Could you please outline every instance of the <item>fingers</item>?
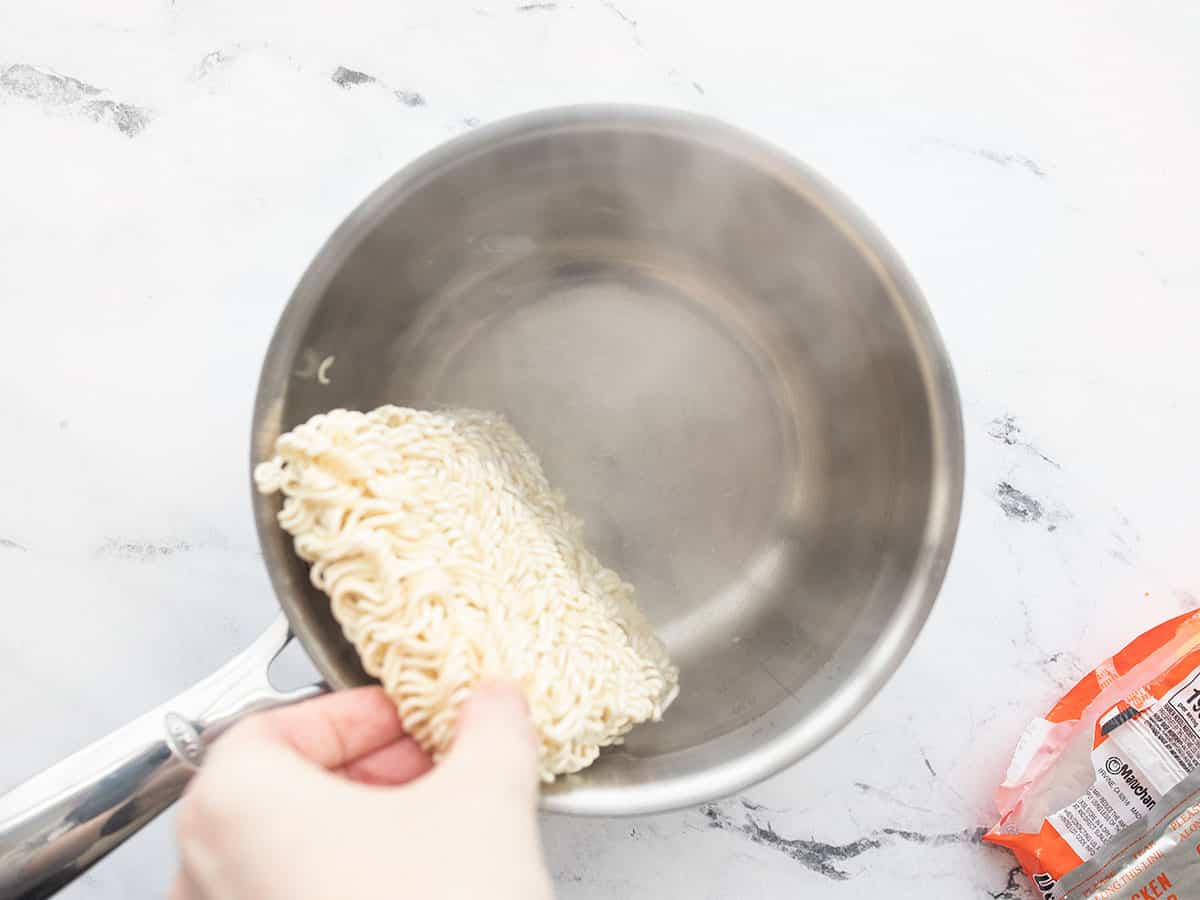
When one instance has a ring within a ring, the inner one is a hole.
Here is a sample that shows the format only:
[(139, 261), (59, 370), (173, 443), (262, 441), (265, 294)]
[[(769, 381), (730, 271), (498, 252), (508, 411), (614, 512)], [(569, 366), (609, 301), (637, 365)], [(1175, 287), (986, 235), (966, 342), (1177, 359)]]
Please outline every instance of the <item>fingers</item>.
[(527, 703), (519, 687), (514, 684), (497, 682), (478, 686), (459, 714), (455, 742), (440, 768), (447, 776), (477, 780), (482, 784), (529, 795), (531, 799), (535, 797), (538, 783), (537, 748)]
[[(255, 716), (239, 727), (243, 738), (254, 737), (288, 747), (309, 762), (366, 784), (401, 785), (429, 771), (431, 759), (405, 734), (392, 702), (379, 686), (338, 692)], [(492, 683), (478, 686), (460, 713), (455, 743), (442, 766), (450, 776), (455, 773), (534, 795), (538, 781), (536, 744), (524, 695), (516, 684)]]
[(426, 773), (433, 765), (432, 759), (410, 738), (406, 737), (369, 753), (338, 770), (338, 774), (358, 782), (371, 785), (402, 785)]
[(258, 715), (246, 722), (246, 730), (258, 736), (287, 746), (309, 761), (325, 769), (344, 769), (359, 760), (400, 741), (406, 737), (394, 706), (380, 687), (364, 687), (330, 694)]

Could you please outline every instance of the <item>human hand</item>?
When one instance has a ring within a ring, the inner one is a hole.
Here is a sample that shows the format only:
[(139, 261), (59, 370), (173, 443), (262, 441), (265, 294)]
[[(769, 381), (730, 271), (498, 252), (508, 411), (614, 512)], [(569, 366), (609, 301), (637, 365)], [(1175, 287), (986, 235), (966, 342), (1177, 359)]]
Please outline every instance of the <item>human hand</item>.
[(455, 745), (437, 767), (403, 731), (393, 706), (381, 689), (373, 687), (340, 692), (249, 718), (216, 741), (184, 797), (177, 821), (181, 869), (169, 900), (397, 900), (478, 900), (546, 900), (553, 893), (542, 855), (535, 816), (538, 781), (535, 742), (524, 699), (514, 686), (481, 685), (461, 711)]

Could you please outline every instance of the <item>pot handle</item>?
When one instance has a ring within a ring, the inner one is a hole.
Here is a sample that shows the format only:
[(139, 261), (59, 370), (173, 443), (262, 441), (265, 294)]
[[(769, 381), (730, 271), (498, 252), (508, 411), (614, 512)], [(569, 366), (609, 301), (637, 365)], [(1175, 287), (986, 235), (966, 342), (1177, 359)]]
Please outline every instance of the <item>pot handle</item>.
[(51, 896), (94, 864), (178, 799), (202, 760), (207, 745), (246, 714), (310, 698), (327, 689), (320, 683), (288, 692), (276, 691), (267, 678), (268, 667), (292, 637), (286, 618), (280, 615), (256, 641), (216, 672), (174, 698), (0, 796), (0, 900), (34, 900)]

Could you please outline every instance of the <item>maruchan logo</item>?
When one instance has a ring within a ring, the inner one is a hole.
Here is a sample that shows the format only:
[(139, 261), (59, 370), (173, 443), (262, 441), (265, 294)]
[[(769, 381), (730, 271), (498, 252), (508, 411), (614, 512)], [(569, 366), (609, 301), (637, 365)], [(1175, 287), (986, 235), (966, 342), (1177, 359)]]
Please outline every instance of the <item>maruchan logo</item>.
[(1157, 802), (1146, 786), (1140, 783), (1131, 767), (1118, 757), (1112, 756), (1105, 761), (1105, 770), (1113, 777), (1124, 781), (1130, 793), (1141, 801), (1147, 810), (1151, 810), (1155, 808)]

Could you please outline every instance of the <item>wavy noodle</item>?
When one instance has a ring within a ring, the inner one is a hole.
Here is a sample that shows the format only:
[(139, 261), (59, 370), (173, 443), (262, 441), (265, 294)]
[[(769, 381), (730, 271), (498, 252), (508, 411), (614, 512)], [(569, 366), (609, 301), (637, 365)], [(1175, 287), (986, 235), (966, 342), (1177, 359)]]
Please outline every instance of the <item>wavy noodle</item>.
[(580, 521), (567, 512), (562, 496), (552, 490), (535, 455), (505, 420), (494, 414), (463, 410), (433, 413), (386, 405), (369, 413), (340, 410), (317, 416), (277, 439), (275, 457), (254, 470), (259, 491), (285, 495), (278, 521), (293, 536), (297, 554), (311, 564), (311, 581), (330, 597), (333, 614), (358, 651), (367, 672), (381, 681), (409, 734), (438, 757), (453, 741), (457, 711), (480, 679), (502, 676), (517, 679), (526, 691), (539, 741), (542, 779), (581, 770), (638, 723), (659, 718), (678, 692), (678, 673), (632, 599), (633, 589), (583, 546)]

